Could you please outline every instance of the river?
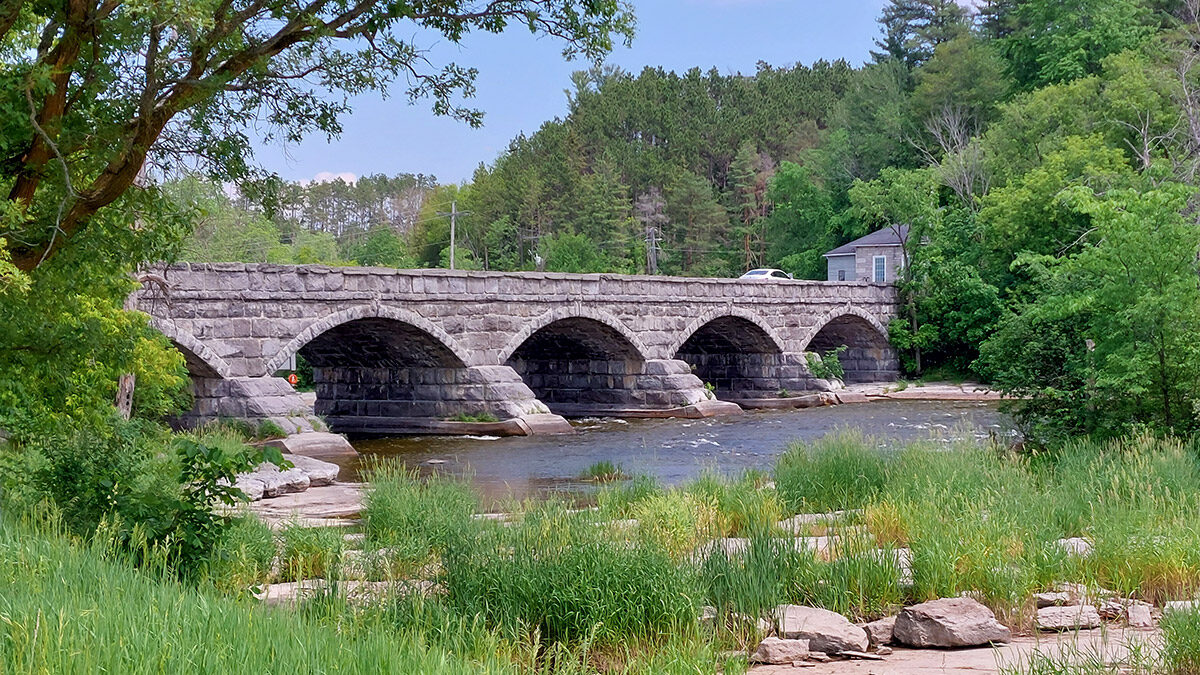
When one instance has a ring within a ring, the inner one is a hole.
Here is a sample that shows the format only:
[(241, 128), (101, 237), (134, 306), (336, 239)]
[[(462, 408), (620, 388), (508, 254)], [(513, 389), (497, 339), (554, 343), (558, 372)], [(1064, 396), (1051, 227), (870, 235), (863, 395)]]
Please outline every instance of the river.
[(896, 400), (795, 410), (753, 412), (738, 416), (703, 419), (576, 420), (577, 435), (517, 437), (399, 437), (354, 440), (361, 459), (344, 467), (342, 480), (355, 480), (360, 465), (381, 457), (395, 458), (423, 473), (436, 472), (469, 477), (486, 502), (494, 503), (510, 497), (521, 498), (559, 493), (583, 497), (595, 487), (577, 478), (582, 471), (595, 462), (610, 461), (629, 475), (647, 474), (668, 485), (684, 482), (711, 468), (730, 475), (749, 469), (770, 470), (776, 459), (793, 441), (815, 439), (838, 430), (857, 429), (885, 449), (916, 440), (947, 442), (1010, 434), (1013, 426), (992, 402), (973, 402)]

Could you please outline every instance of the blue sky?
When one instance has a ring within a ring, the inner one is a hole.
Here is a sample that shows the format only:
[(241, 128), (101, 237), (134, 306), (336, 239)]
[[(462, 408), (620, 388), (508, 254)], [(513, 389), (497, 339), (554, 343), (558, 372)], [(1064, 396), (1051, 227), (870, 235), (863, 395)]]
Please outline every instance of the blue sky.
[[(450, 61), (479, 68), (478, 91), (471, 104), (486, 111), (484, 126), (479, 129), (432, 114), (427, 100), (409, 106), (400, 84), (388, 100), (373, 94), (352, 100), (353, 112), (343, 120), (343, 136), (330, 142), (323, 136), (314, 136), (297, 145), (259, 147), (257, 163), (289, 180), (320, 179), (335, 175), (393, 174), (403, 172), (434, 174), (442, 183), (467, 180), (480, 162), (491, 163), (518, 132), (532, 133), (546, 120), (565, 115), (570, 72), (587, 66), (587, 62), (564, 62), (560, 42), (534, 38), (521, 26), (499, 35), (467, 35), (459, 46), (445, 41), (431, 45), (431, 58), (436, 66)], [(633, 0), (639, 26), (631, 48), (618, 47), (606, 61), (637, 73), (645, 66), (659, 66), (680, 72), (696, 66), (728, 73), (753, 72), (759, 60), (778, 65), (844, 58), (856, 65), (865, 61), (879, 30), (875, 21), (886, 0)]]

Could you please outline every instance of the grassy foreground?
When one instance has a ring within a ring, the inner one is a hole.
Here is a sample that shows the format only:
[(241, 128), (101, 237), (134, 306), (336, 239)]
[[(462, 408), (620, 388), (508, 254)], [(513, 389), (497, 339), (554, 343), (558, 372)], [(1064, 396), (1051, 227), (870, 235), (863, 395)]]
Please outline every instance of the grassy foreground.
[[(689, 485), (667, 489), (643, 477), (603, 487), (595, 509), (577, 509), (559, 500), (513, 504), (507, 518), (481, 518), (470, 486), (449, 479), (421, 479), (397, 466), (383, 464), (373, 472), (360, 539), (332, 530), (289, 529), (275, 534), (253, 520), (240, 523), (215, 552), (201, 587), (187, 587), (116, 559), (98, 544), (86, 545), (0, 521), (0, 672), (275, 671), (290, 667), (307, 672), (522, 672), (737, 673), (747, 666), (743, 654), (762, 638), (757, 620), (785, 601), (825, 607), (862, 621), (885, 616), (910, 603), (969, 591), (1017, 630), (1031, 628), (1032, 594), (1069, 581), (1153, 602), (1194, 598), (1200, 590), (1200, 458), (1192, 446), (1143, 436), (1109, 444), (1081, 442), (1051, 454), (1026, 458), (976, 446), (916, 445), (890, 452), (861, 437), (842, 435), (788, 449), (772, 475), (753, 473), (731, 478), (709, 472)], [(1165, 648), (1139, 672), (1200, 673), (1200, 617), (1179, 615), (1163, 624)], [(266, 582), (319, 577), (330, 580), (330, 590), (291, 608), (260, 608), (245, 589)], [(387, 586), (373, 603), (346, 599), (347, 581), (427, 582), (426, 594)], [(1088, 542), (1090, 551), (1074, 554), (1058, 542), (1073, 536)], [(1062, 664), (1030, 664), (1029, 672), (1053, 672)], [(837, 515), (787, 521), (794, 513)], [(716, 610), (713, 619), (699, 619), (706, 604)]]

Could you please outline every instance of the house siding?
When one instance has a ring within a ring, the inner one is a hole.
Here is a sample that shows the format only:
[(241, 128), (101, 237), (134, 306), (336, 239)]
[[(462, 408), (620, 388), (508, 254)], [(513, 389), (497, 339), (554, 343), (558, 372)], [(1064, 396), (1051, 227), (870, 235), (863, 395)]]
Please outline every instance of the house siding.
[(855, 278), (860, 281), (873, 282), (874, 260), (875, 256), (885, 256), (886, 283), (893, 283), (897, 277), (897, 270), (901, 267), (903, 259), (903, 249), (898, 246), (859, 246), (855, 253)]
[(838, 281), (838, 270), (845, 271), (845, 281), (854, 281), (857, 279), (856, 264), (856, 258), (852, 255), (842, 255), (827, 257), (827, 281)]

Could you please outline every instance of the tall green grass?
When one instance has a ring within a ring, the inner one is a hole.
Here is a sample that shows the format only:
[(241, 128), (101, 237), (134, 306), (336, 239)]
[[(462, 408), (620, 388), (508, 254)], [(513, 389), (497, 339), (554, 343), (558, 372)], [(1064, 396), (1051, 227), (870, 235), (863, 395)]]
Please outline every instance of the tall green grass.
[(507, 672), (514, 669), (501, 655), (504, 647), (494, 640), (476, 645), (471, 653), (427, 648), (418, 637), (367, 617), (340, 614), (335, 628), (329, 621), (285, 611), (267, 610), (204, 592), (136, 570), (95, 547), (81, 547), (0, 521), (0, 668), (0, 672), (14, 673), (311, 672), (368, 673), (390, 672), (449, 673)]

